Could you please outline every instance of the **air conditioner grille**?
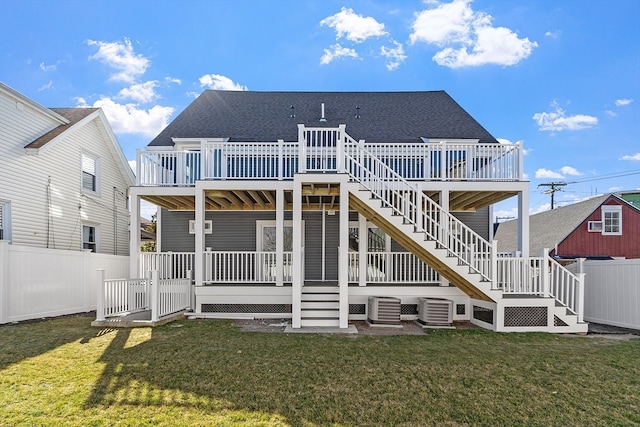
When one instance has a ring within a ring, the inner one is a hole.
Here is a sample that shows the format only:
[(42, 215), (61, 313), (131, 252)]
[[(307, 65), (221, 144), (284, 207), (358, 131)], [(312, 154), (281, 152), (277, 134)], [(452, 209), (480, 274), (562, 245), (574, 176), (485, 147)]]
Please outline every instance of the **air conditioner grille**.
[(419, 322), (428, 325), (450, 326), (453, 322), (453, 301), (445, 299), (435, 298), (418, 298), (418, 318)]
[(399, 298), (389, 297), (378, 297), (372, 296), (368, 298), (368, 318), (370, 322), (375, 323), (396, 324), (400, 323), (401, 313), (401, 301)]

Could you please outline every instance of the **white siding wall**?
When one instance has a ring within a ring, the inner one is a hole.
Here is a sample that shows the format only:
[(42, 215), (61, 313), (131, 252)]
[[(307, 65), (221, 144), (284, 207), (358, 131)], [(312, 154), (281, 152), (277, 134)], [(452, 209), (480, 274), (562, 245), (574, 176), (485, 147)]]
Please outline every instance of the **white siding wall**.
[[(15, 108), (16, 102), (6, 96), (0, 96), (0, 114), (2, 121), (0, 148), (0, 199), (11, 201), (12, 233), (12, 243), (33, 246), (69, 250), (80, 250), (82, 246), (82, 222), (99, 226), (100, 231), (99, 252), (123, 255), (128, 254), (128, 216), (126, 200), (121, 196), (116, 197), (117, 223), (117, 251), (114, 247), (114, 186), (122, 193), (127, 193), (127, 184), (118, 167), (108, 141), (101, 130), (100, 119), (97, 118), (37, 155), (27, 155), (23, 147), (58, 125), (41, 113), (25, 105), (23, 112)], [(100, 158), (100, 194), (81, 194), (81, 153), (83, 149)]]

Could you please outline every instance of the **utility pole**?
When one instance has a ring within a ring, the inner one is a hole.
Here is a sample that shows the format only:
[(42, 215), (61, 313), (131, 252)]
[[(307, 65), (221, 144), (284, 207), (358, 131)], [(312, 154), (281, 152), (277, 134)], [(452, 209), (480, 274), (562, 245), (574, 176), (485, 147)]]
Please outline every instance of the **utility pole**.
[(569, 183), (563, 182), (550, 182), (552, 183), (547, 183), (539, 184), (538, 187), (548, 187), (550, 188), (543, 193), (547, 194), (551, 194), (551, 208), (553, 211), (554, 207), (554, 193), (558, 191), (562, 191), (561, 187), (565, 186)]

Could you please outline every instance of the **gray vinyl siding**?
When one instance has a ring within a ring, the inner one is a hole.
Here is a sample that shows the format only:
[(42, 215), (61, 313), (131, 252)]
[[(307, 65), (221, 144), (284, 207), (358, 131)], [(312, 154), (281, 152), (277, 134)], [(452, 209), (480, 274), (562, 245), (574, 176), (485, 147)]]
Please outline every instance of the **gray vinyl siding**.
[[(303, 212), (303, 218), (305, 225), (305, 280), (316, 281), (322, 280), (322, 212)], [(325, 275), (324, 280), (329, 281), (334, 281), (338, 279), (338, 256), (339, 236), (339, 211), (334, 215), (325, 215)]]
[(489, 211), (489, 207), (485, 207), (477, 210), (476, 212), (453, 212), (453, 215), (460, 220), (486, 240), (489, 240), (490, 228)]

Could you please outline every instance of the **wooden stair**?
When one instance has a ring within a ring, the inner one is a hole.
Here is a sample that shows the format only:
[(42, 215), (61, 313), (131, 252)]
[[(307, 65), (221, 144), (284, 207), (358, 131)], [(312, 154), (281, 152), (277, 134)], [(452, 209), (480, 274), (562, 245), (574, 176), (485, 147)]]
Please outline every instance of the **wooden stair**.
[(306, 285), (302, 287), (301, 304), (301, 327), (339, 327), (339, 288), (336, 286), (308, 286)]

